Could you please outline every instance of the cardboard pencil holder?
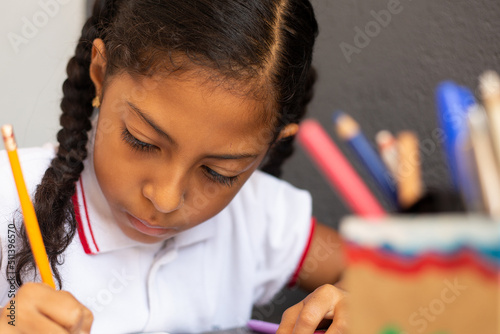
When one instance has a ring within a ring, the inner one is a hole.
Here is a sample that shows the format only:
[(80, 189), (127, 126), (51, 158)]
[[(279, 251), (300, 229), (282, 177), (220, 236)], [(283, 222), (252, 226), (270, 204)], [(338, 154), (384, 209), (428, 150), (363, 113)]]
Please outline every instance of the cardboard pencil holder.
[(396, 215), (374, 220), (351, 216), (342, 220), (341, 229), (349, 265), (344, 278), (346, 288), (350, 294), (351, 334), (500, 334), (500, 223), (484, 216), (466, 215), (443, 215)]

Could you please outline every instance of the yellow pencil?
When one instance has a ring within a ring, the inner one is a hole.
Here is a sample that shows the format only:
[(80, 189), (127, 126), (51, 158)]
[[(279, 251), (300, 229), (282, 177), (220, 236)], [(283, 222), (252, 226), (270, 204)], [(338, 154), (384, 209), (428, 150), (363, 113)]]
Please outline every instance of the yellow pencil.
[(55, 289), (55, 285), (52, 274), (51, 268), (49, 264), (48, 258), (41, 234), (34, 208), (27, 190), (21, 168), (17, 151), (17, 145), (14, 138), (13, 129), (11, 125), (4, 125), (1, 129), (4, 142), (8, 155), (16, 185), (21, 205), (26, 230), (36, 264), (40, 272), (41, 276), (43, 282), (51, 286)]

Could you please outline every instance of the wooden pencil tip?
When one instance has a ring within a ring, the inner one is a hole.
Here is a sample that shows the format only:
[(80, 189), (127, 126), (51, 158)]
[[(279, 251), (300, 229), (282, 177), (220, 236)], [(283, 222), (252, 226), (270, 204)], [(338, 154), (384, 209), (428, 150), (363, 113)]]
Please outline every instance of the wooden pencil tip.
[(6, 124), (1, 127), (1, 130), (2, 134), (5, 138), (7, 136), (11, 136), (13, 132), (13, 128), (11, 124)]
[(334, 119), (336, 131), (339, 137), (344, 140), (348, 140), (355, 136), (360, 132), (360, 128), (358, 123), (349, 115), (342, 112), (338, 112), (334, 115)]
[(332, 119), (333, 123), (337, 123), (338, 119), (346, 115), (343, 111), (338, 110), (334, 112), (333, 112), (331, 116), (332, 116)]
[(479, 79), (480, 83), (480, 88), (481, 94), (483, 98), (487, 98), (494, 95), (499, 95), (500, 93), (500, 76), (494, 71), (490, 70), (485, 72), (481, 75)]
[(13, 129), (12, 125), (8, 124), (1, 127), (1, 131), (5, 147), (7, 151), (11, 151), (16, 150), (17, 146), (14, 137)]
[(381, 130), (376, 134), (375, 139), (376, 142), (379, 147), (384, 148), (391, 147), (391, 146), (396, 144), (396, 139), (392, 134), (392, 133), (387, 130)]

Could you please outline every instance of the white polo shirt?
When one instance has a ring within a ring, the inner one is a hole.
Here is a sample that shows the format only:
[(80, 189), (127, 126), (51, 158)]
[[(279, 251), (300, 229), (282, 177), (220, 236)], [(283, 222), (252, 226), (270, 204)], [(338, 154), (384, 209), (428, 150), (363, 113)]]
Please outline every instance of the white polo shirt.
[[(227, 207), (213, 218), (164, 242), (156, 244), (142, 244), (126, 237), (113, 220), (108, 206), (95, 177), (90, 153), (73, 199), (78, 220), (78, 233), (64, 253), (64, 264), (59, 266), (63, 281), (63, 289), (69, 291), (81, 302), (91, 309), (95, 318), (91, 333), (130, 333), (159, 331), (178, 332), (199, 332), (243, 326), (250, 317), (253, 304), (268, 302), (290, 279), (298, 269), (308, 247), (313, 227), (311, 216), (311, 198), (308, 192), (297, 189), (285, 182), (259, 171), (254, 173)], [(0, 276), (0, 306), (8, 302), (9, 283), (6, 276), (8, 230), (19, 204), (6, 152), (0, 150), (0, 236), (2, 244), (2, 262)], [(22, 167), (30, 193), (34, 192), (55, 153), (54, 147), (49, 147), (19, 150)]]

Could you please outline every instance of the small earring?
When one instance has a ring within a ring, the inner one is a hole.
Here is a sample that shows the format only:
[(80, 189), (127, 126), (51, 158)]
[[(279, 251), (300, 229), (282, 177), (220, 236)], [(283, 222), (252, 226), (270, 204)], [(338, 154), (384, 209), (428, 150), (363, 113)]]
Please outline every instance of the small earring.
[(95, 96), (95, 97), (92, 101), (92, 106), (95, 108), (99, 108), (101, 104), (99, 96)]

